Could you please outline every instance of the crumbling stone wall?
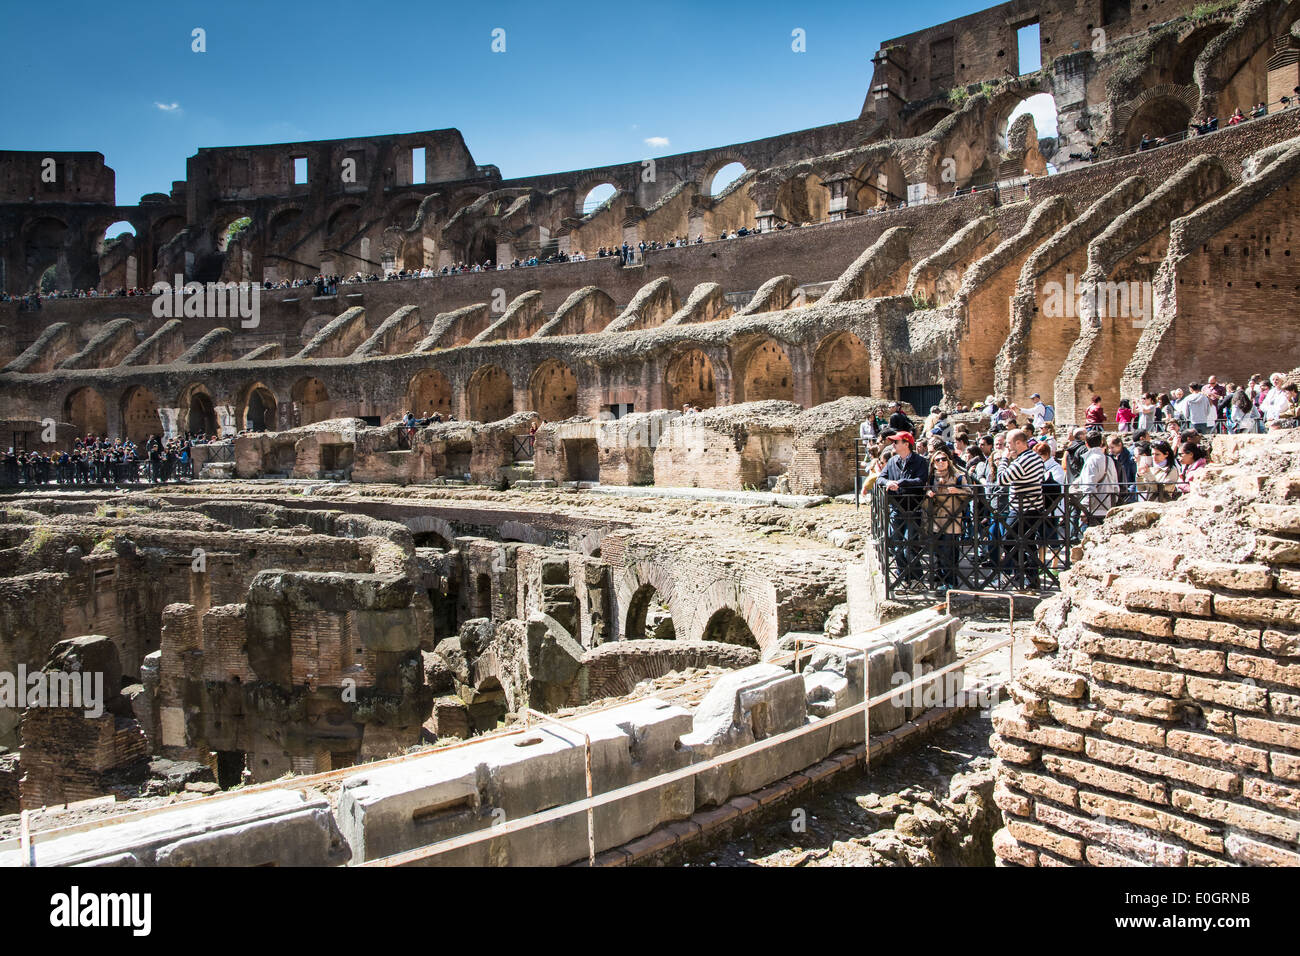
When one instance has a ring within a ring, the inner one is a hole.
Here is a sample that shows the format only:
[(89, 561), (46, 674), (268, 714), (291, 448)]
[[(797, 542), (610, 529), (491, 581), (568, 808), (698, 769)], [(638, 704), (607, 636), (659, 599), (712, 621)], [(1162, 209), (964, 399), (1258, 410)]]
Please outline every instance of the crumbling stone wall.
[(1300, 439), (1286, 432), (1216, 440), (1215, 460), (1190, 495), (1168, 504), (1139, 503), (1114, 510), (1099, 531), (1089, 530), (1060, 596), (1044, 603), (1036, 613), (1038, 654), (1011, 686), (1012, 700), (995, 710), (993, 746), (999, 758), (996, 798), (1007, 822), (994, 841), (1002, 861), (1022, 865), (1300, 865), (1300, 615), (1295, 598), (1300, 546)]

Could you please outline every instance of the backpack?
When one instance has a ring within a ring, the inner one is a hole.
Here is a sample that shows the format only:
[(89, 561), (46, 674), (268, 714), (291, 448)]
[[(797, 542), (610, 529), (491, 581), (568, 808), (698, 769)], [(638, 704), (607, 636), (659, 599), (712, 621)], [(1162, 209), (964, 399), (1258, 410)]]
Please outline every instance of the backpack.
[(1054, 406), (1045, 404), (1042, 416), (1042, 420), (1045, 422), (1054, 422), (1055, 418)]

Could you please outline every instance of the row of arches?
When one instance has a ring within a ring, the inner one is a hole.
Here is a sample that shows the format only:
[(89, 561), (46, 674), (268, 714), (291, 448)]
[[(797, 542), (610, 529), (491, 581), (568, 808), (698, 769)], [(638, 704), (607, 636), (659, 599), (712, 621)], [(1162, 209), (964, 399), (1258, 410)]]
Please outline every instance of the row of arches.
[[(634, 592), (628, 604), (624, 621), (623, 640), (653, 639), (670, 640), (676, 638), (676, 627), (668, 601), (652, 583), (644, 583)], [(725, 605), (716, 609), (709, 615), (701, 637), (704, 641), (737, 645), (762, 650), (760, 643), (749, 623), (741, 613), (734, 608)]]
[[(269, 431), (319, 422), (333, 416), (337, 406), (326, 384), (316, 376), (303, 376), (290, 387), (286, 405), (266, 383), (256, 381), (239, 390), (229, 411), (235, 428)], [(870, 394), (869, 351), (859, 337), (848, 331), (831, 334), (819, 344), (812, 361), (812, 402), (818, 404), (846, 396)], [(766, 336), (749, 344), (736, 355), (734, 401), (795, 400), (796, 362), (785, 345)], [(700, 347), (686, 347), (671, 357), (663, 369), (663, 407), (680, 408), (686, 404), (706, 409), (718, 405), (719, 385), (713, 360)], [(578, 379), (571, 365), (552, 357), (532, 371), (526, 391), (529, 407), (547, 421), (560, 421), (579, 414)], [(495, 422), (517, 412), (515, 384), (506, 368), (487, 363), (470, 374), (465, 386), (465, 415), (472, 421)], [(152, 390), (140, 384), (126, 388), (117, 404), (122, 435), (138, 442), (167, 430), (163, 404)], [(412, 377), (405, 392), (405, 406), (419, 417), (449, 417), (456, 411), (452, 381), (441, 370), (424, 367)], [(175, 412), (174, 430), (219, 435), (223, 426), (216, 399), (205, 384), (191, 383), (165, 409)], [(62, 416), (81, 434), (107, 435), (110, 425), (107, 400), (94, 386), (80, 386), (69, 393), (62, 404)]]

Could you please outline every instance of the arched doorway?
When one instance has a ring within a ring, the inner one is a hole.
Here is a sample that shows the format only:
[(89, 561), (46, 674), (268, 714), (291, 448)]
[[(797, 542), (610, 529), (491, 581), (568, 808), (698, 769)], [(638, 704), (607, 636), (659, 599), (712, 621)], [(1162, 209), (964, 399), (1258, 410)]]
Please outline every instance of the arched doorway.
[(104, 436), (107, 432), (107, 415), (105, 400), (94, 388), (84, 387), (71, 392), (64, 404), (64, 420), (73, 424), (76, 434), (83, 437), (87, 435)]
[(497, 365), (487, 365), (476, 370), (470, 378), (466, 392), (470, 420), (486, 423), (498, 421), (511, 415), (514, 411), (513, 384), (508, 374)]
[(264, 384), (258, 383), (249, 388), (244, 399), (241, 403), (237, 427), (255, 432), (275, 431), (277, 427), (278, 402), (274, 394)]
[(714, 612), (706, 625), (702, 639), (706, 641), (739, 645), (761, 650), (760, 646), (747, 622), (740, 614), (730, 607), (723, 607)]
[(655, 639), (670, 640), (676, 637), (673, 619), (667, 604), (652, 584), (643, 584), (633, 595), (629, 603), (624, 630), (624, 640)]
[(596, 185), (579, 198), (576, 215), (581, 217), (590, 215), (612, 200), (617, 193), (616, 187), (611, 183), (601, 183)]
[(291, 395), (294, 406), (297, 425), (302, 426), (325, 420), (330, 417), (330, 402), (327, 389), (319, 379), (312, 377), (299, 380), (292, 388)]
[(1138, 148), (1145, 134), (1154, 140), (1169, 136), (1185, 133), (1192, 118), (1191, 107), (1172, 95), (1150, 99), (1135, 112), (1125, 128), (1123, 143), (1124, 151), (1128, 152)]
[(451, 413), (451, 404), (452, 392), (450, 383), (443, 373), (435, 369), (429, 368), (420, 371), (412, 379), (408, 387), (405, 406), (418, 418), (429, 418), (436, 414), (445, 420)]
[(739, 179), (747, 172), (746, 168), (740, 161), (733, 161), (722, 166), (706, 177), (705, 194), (712, 198), (716, 198), (724, 193)]
[(163, 429), (157, 400), (152, 392), (141, 386), (135, 386), (128, 390), (123, 397), (121, 405), (121, 412), (124, 436), (139, 444), (145, 442), (151, 435), (162, 435)]
[(181, 418), (178, 426), (179, 430), (187, 432), (194, 436), (200, 435), (219, 436), (219, 425), (213, 401), (202, 385), (193, 385), (186, 390), (179, 405)]
[(869, 396), (870, 380), (869, 353), (866, 347), (857, 336), (849, 332), (841, 332), (827, 338), (819, 345), (814, 362), (814, 379), (813, 383), (814, 403), (821, 404), (847, 396)]
[(778, 190), (773, 209), (779, 219), (798, 225), (807, 222), (817, 222), (827, 218), (830, 194), (816, 174), (810, 173), (803, 176), (794, 177), (783, 184)]
[(577, 383), (576, 376), (570, 367), (557, 359), (548, 359), (539, 366), (532, 376), (530, 387), (532, 407), (544, 421), (558, 421), (573, 417), (577, 414)]
[(857, 193), (858, 208), (864, 211), (875, 208), (883, 208), (895, 206), (907, 199), (907, 180), (900, 163), (896, 158), (891, 157), (882, 164), (878, 165), (865, 164), (853, 173), (855, 178), (864, 183)]
[(699, 349), (693, 348), (680, 353), (669, 362), (665, 375), (666, 406), (671, 409), (678, 409), (687, 404), (703, 408), (710, 408), (716, 406), (716, 389), (713, 365), (708, 356)]
[(772, 339), (764, 339), (753, 347), (745, 361), (740, 400), (746, 402), (768, 400), (794, 401), (794, 386), (791, 360), (782, 346)]

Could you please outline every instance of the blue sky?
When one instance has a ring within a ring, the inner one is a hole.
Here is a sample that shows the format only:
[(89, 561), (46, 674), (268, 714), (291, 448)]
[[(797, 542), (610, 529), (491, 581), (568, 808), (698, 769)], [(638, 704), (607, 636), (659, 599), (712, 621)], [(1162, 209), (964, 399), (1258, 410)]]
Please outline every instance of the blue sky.
[[(0, 149), (98, 150), (116, 172), (118, 203), (133, 204), (145, 192), (168, 192), (198, 147), (335, 138), (456, 127), (478, 162), (496, 164), (505, 178), (593, 166), (720, 145), (857, 117), (871, 76), (871, 56), (883, 41), (990, 5), (942, 0), (923, 5), (879, 2), (690, 2), (514, 3), (449, 3), (269, 2), (174, 0), (165, 4), (125, 1), (111, 4), (11, 4), (5, 13), (7, 38), (0, 76), (8, 93), (0, 133)], [(192, 52), (192, 29), (205, 29), (207, 53)], [(491, 52), (493, 29), (505, 29), (505, 53)], [(791, 51), (794, 29), (806, 31), (806, 53)]]

